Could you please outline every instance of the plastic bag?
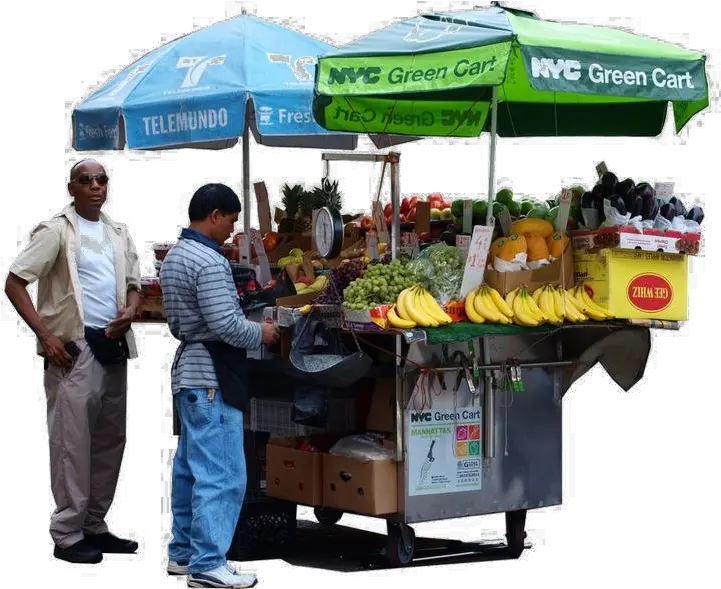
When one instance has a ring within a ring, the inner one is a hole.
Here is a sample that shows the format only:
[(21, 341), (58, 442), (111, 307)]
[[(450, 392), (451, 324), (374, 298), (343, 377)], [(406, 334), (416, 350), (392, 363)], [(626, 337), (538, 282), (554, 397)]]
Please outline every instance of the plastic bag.
[(451, 301), (460, 299), (460, 291), (465, 265), (465, 260), (461, 250), (443, 243), (430, 246), (420, 252), (418, 256), (407, 264), (407, 269), (414, 278), (429, 291), (438, 302), (445, 304)]
[(600, 220), (600, 213), (598, 209), (594, 208), (584, 208), (581, 210), (583, 219), (583, 225), (589, 230), (595, 230), (599, 228)]
[(395, 459), (395, 451), (382, 447), (382, 436), (371, 434), (346, 436), (340, 440), (330, 449), (329, 453), (336, 456), (344, 457), (362, 461), (373, 461)]
[(291, 420), (299, 424), (312, 427), (326, 428), (328, 421), (328, 402), (329, 390), (315, 385), (298, 384), (295, 389), (293, 399), (293, 404), (291, 412)]
[(515, 254), (513, 261), (504, 260), (496, 256), (493, 261), (493, 269), (498, 272), (512, 272), (524, 270), (528, 268), (527, 263), (527, 253), (525, 252)]
[(610, 227), (623, 226), (627, 224), (631, 217), (631, 213), (622, 214), (612, 205), (610, 199), (604, 199), (603, 203), (605, 219), (600, 225), (601, 228), (606, 227)]

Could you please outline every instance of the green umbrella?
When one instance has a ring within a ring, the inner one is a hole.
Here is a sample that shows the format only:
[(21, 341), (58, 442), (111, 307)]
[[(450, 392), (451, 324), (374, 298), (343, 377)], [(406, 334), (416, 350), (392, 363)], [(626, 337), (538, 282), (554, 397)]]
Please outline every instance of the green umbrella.
[[(672, 105), (677, 133), (709, 103), (704, 54), (616, 29), (540, 20), (535, 14), (502, 6), (494, 1), (490, 8), (470, 11), (426, 14), (394, 24), (320, 57), (316, 73), (313, 110), (317, 122), (328, 130), (405, 136), (476, 137), (483, 131), (490, 131), (489, 203), (495, 192), (495, 156), (496, 136), (526, 137), (537, 136), (654, 136), (662, 133), (670, 101)], [(489, 205), (487, 223), (491, 224), (492, 209)]]

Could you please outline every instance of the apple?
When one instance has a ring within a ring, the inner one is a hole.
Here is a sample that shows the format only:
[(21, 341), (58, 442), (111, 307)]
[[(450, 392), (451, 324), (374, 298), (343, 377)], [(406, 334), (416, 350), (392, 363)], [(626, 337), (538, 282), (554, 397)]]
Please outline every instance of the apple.
[(441, 211), (440, 218), (443, 220), (452, 220), (453, 218), (453, 214), (451, 208), (446, 208)]
[(371, 217), (367, 216), (364, 216), (361, 221), (361, 228), (363, 231), (367, 231), (373, 228), (374, 227), (374, 223)]
[(435, 208), (431, 208), (430, 215), (431, 219), (434, 220), (440, 220), (441, 218), (441, 212), (439, 209)]
[(411, 208), (410, 201), (406, 196), (402, 201), (400, 207), (400, 213), (406, 215), (407, 215)]
[(392, 225), (392, 217), (390, 216), (386, 216), (385, 219), (387, 227), (390, 229)]
[(432, 193), (428, 196), (428, 200), (429, 202), (433, 200), (443, 200), (443, 197), (441, 193), (435, 192), (436, 193)]
[(417, 201), (418, 203), (419, 198), (418, 196), (414, 196), (410, 199), (409, 204), (409, 210), (411, 209), (415, 209), (416, 205)]
[(392, 206), (392, 202), (391, 204), (390, 202), (385, 205), (384, 212), (385, 217), (389, 217), (392, 216), (393, 209)]
[(415, 222), (416, 220), (416, 208), (412, 207), (407, 217), (407, 221), (411, 222)]
[(403, 224), (407, 222), (405, 214), (400, 214), (399, 219), (400, 217), (400, 223)]

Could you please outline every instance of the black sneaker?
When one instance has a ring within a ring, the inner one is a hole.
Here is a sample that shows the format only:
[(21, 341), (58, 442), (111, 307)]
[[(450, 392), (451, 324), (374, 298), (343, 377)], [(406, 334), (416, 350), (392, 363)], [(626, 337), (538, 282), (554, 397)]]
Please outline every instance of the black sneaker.
[(95, 547), (91, 545), (85, 540), (81, 540), (66, 548), (62, 548), (56, 545), (54, 551), (54, 556), (59, 559), (68, 562), (76, 564), (96, 564), (101, 562), (103, 558), (102, 552)]
[(119, 538), (108, 532), (95, 535), (86, 533), (85, 538), (87, 543), (103, 553), (122, 554), (132, 554), (136, 552), (139, 546), (137, 542), (131, 540)]

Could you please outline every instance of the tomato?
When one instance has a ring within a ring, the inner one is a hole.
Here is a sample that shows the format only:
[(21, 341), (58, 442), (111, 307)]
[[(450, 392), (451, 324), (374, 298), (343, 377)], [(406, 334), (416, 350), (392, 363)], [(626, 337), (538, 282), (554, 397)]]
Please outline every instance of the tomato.
[(270, 253), (272, 251), (277, 247), (279, 236), (276, 232), (271, 231), (266, 234), (263, 238), (263, 243), (266, 253)]

